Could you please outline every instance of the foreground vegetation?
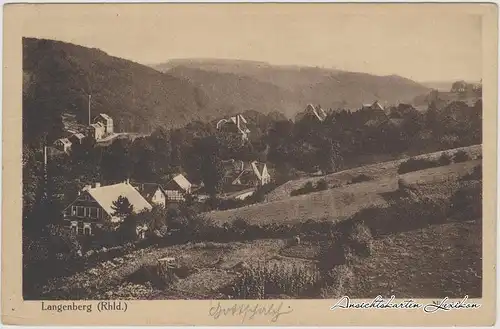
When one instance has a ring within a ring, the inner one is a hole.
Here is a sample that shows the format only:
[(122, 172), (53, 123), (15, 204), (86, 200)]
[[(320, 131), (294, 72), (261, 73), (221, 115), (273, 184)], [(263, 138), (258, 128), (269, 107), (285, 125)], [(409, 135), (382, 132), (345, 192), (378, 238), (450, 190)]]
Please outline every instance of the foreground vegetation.
[[(141, 250), (132, 249), (85, 267), (80, 271), (43, 284), (37, 294), (46, 298), (80, 298), (85, 299), (134, 298), (155, 299), (190, 298), (330, 298), (347, 293), (364, 297), (377, 294), (387, 287), (404, 295), (414, 293), (415, 281), (425, 286), (419, 297), (459, 297), (461, 293), (468, 292), (470, 296), (480, 296), (481, 268), (482, 185), (480, 165), (476, 165), (457, 179), (450, 197), (436, 197), (427, 190), (400, 180), (384, 206), (366, 207), (345, 220), (336, 221), (329, 218), (302, 222), (262, 224), (241, 219), (220, 226), (196, 214), (184, 222), (189, 228)], [(167, 280), (156, 272), (157, 258), (176, 257), (178, 266)], [(416, 267), (403, 265), (418, 260), (421, 271), (408, 270)], [(399, 275), (397, 285), (392, 284), (392, 271)], [(192, 242), (168, 244), (183, 240)], [(73, 269), (72, 260), (66, 260)], [(389, 261), (391, 270), (385, 268)], [(435, 253), (439, 248), (444, 254)], [(353, 292), (359, 288), (360, 294)], [(434, 264), (441, 261), (440, 267)]]

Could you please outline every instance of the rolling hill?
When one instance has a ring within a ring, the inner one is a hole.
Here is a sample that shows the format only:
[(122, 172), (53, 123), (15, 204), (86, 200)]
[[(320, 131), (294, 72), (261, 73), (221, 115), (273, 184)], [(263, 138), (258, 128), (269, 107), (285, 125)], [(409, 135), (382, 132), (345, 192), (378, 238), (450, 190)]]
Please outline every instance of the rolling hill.
[(102, 112), (112, 116), (118, 131), (149, 132), (158, 125), (174, 127), (183, 125), (193, 119), (205, 119), (218, 117), (226, 114), (210, 108), (207, 97), (204, 92), (186, 80), (159, 72), (149, 67), (134, 62), (111, 56), (98, 49), (93, 49), (58, 41), (29, 38), (23, 38), (23, 110), (24, 138), (32, 141), (38, 139), (46, 133), (56, 138), (62, 129), (61, 118), (63, 114), (74, 115), (79, 123), (88, 124), (88, 94), (92, 94), (91, 105), (93, 115)]
[(158, 70), (180, 78), (187, 79), (202, 89), (206, 94), (215, 107), (222, 108), (232, 106), (242, 111), (247, 110), (255, 110), (266, 113), (275, 110), (283, 113), (289, 117), (294, 117), (296, 113), (303, 110), (308, 103), (320, 104), (325, 108), (335, 109), (342, 107), (357, 109), (364, 103), (368, 103), (378, 100), (383, 103), (392, 104), (403, 102), (410, 102), (414, 97), (429, 92), (428, 88), (408, 79), (396, 75), (382, 76), (313, 67), (295, 66), (277, 66), (262, 62), (238, 60), (212, 59), (176, 59), (153, 67)]

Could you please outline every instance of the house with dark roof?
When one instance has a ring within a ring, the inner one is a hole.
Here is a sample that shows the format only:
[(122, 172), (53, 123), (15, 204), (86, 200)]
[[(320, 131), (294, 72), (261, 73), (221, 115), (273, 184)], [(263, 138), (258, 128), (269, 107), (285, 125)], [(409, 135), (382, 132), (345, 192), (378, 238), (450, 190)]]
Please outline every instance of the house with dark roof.
[(70, 140), (67, 138), (59, 138), (61, 139), (57, 139), (54, 143), (54, 147), (58, 150), (65, 153), (69, 153), (71, 149), (72, 144)]
[(85, 137), (85, 135), (81, 133), (75, 133), (69, 137), (70, 142), (73, 144), (81, 144), (83, 140)]
[(245, 162), (238, 160), (231, 159), (223, 162), (225, 170), (225, 174), (223, 178), (224, 190), (227, 192), (252, 187), (256, 187), (264, 185), (270, 182), (271, 178), (266, 164), (257, 161), (249, 162)]
[(113, 202), (117, 201), (119, 197), (126, 197), (133, 207), (133, 212), (138, 213), (144, 210), (150, 210), (152, 207), (140, 193), (131, 185), (127, 182), (103, 186), (97, 183), (93, 186), (87, 185), (80, 192), (78, 197), (63, 210), (64, 221), (67, 222), (72, 232), (78, 235), (92, 235), (93, 230), (97, 227), (101, 227), (107, 222), (118, 223), (124, 220), (114, 214), (113, 206)]
[(166, 206), (167, 195), (165, 190), (160, 184), (154, 183), (146, 183), (130, 182), (148, 202), (153, 205), (153, 204), (160, 205), (164, 207)]
[(321, 122), (322, 122), (326, 119), (327, 115), (327, 114), (319, 105), (317, 106), (313, 106), (312, 104), (308, 104), (304, 111), (297, 114), (295, 118), (296, 122), (301, 120), (305, 117), (308, 116), (313, 118)]
[(251, 132), (247, 125), (248, 123), (246, 119), (240, 114), (236, 115), (227, 119), (222, 119), (217, 122), (216, 126), (217, 130), (226, 131), (240, 134), (243, 141), (248, 140), (248, 134)]
[(166, 199), (166, 203), (175, 202), (180, 202), (185, 200), (185, 195), (191, 194), (192, 190), (192, 185), (183, 174), (178, 174), (169, 181), (164, 185), (162, 187), (165, 193)]

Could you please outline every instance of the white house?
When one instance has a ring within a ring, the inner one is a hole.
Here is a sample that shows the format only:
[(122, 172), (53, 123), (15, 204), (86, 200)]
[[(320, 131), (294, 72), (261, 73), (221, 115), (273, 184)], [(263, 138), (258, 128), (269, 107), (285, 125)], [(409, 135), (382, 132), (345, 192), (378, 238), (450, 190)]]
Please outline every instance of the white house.
[(91, 124), (88, 128), (88, 134), (89, 136), (97, 141), (103, 138), (105, 134), (105, 127), (101, 124), (103, 123), (98, 122), (98, 123)]
[(104, 134), (108, 135), (113, 133), (114, 131), (113, 120), (109, 115), (102, 113), (101, 113), (94, 119), (94, 123), (101, 123), (104, 128)]
[(68, 138), (63, 138), (56, 140), (54, 143), (55, 148), (60, 151), (67, 153), (71, 150), (72, 143), (71, 142)]
[(151, 204), (161, 205), (161, 206), (165, 207), (166, 205), (167, 196), (166, 192), (161, 185), (154, 183), (131, 183), (147, 201)]

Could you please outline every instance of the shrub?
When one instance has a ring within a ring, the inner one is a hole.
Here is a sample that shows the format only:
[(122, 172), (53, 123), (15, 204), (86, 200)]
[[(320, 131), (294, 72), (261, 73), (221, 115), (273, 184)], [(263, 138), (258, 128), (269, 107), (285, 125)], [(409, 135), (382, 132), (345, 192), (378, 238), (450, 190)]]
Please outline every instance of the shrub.
[(468, 153), (462, 150), (458, 150), (460, 151), (456, 151), (453, 156), (453, 160), (456, 164), (457, 163), (468, 161), (471, 160), (471, 159)]
[(482, 180), (482, 165), (478, 165), (474, 167), (472, 171), (465, 175), (461, 178), (462, 181), (475, 180)]
[(328, 184), (325, 179), (322, 179), (318, 181), (316, 185), (316, 190), (319, 191), (325, 190), (328, 189)]
[(368, 181), (373, 180), (373, 177), (364, 174), (360, 174), (352, 178), (349, 184), (353, 184)]
[(230, 287), (230, 293), (234, 298), (241, 299), (262, 299), (285, 294), (289, 296), (302, 296), (309, 290), (313, 289), (320, 280), (320, 274), (318, 270), (313, 267), (300, 266), (295, 263), (269, 263), (259, 264), (250, 268), (244, 268), (241, 273), (241, 277)]
[(448, 153), (444, 152), (442, 152), (438, 160), (438, 163), (442, 166), (448, 165), (452, 163), (452, 158)]
[(463, 221), (476, 220), (481, 220), (482, 216), (482, 186), (481, 182), (476, 182), (472, 181), (467, 183), (466, 183), (460, 188), (456, 192), (451, 199), (450, 212), (450, 216), (455, 219)]
[(370, 228), (362, 222), (356, 222), (349, 233), (347, 238), (349, 243), (352, 247), (354, 251), (357, 255), (363, 256), (365, 257), (371, 255), (373, 239)]
[(294, 196), (306, 194), (318, 191), (320, 191), (328, 189), (328, 184), (325, 179), (320, 179), (317, 183), (315, 187), (312, 182), (308, 182), (302, 187), (296, 190), (293, 190), (289, 195)]
[(431, 224), (440, 223), (446, 220), (448, 212), (449, 204), (446, 199), (422, 197), (414, 196), (405, 196), (394, 201), (391, 201), (388, 207), (375, 209), (376, 212), (372, 214), (372, 218), (365, 222), (371, 230), (372, 234), (377, 235), (383, 235), (392, 233), (412, 230), (425, 227)]
[(312, 182), (308, 181), (310, 182), (305, 183), (304, 186), (298, 189), (291, 192), (290, 195), (293, 196), (301, 195), (310, 193), (314, 191), (315, 191), (315, 189)]
[(398, 174), (402, 174), (415, 171), (431, 168), (441, 166), (439, 162), (426, 159), (422, 159), (410, 158), (400, 164), (398, 170)]
[(407, 189), (411, 186), (410, 183), (408, 183), (405, 179), (401, 178), (399, 178), (398, 181), (398, 189), (401, 190)]
[(327, 272), (324, 279), (324, 287), (320, 291), (320, 296), (323, 298), (338, 298), (345, 295), (345, 291), (354, 283), (355, 277), (353, 272), (349, 266), (344, 265), (340, 265)]

